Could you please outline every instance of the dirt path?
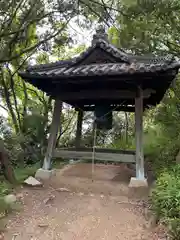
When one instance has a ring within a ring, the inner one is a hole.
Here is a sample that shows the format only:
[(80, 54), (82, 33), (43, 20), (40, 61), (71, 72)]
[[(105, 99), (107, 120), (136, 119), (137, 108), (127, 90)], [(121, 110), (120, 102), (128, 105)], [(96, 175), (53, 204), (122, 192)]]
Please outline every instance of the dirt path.
[[(127, 182), (117, 177), (121, 173), (120, 168), (109, 166), (97, 166), (94, 183), (88, 174), (90, 167), (88, 164), (81, 164), (64, 170), (57, 171), (57, 175), (53, 178), (49, 184), (45, 184), (44, 188), (40, 189), (23, 189), (22, 193), (24, 205), (24, 211), (10, 217), (7, 226), (7, 230), (5, 234), (5, 239), (10, 240), (14, 239), (19, 240), (85, 240), (135, 240), (162, 239), (157, 237), (145, 227), (146, 223), (143, 212), (144, 211), (142, 199), (146, 199), (146, 195), (141, 195), (140, 200), (135, 193), (129, 195), (129, 190), (127, 186)], [(60, 191), (59, 187), (65, 187), (69, 189), (69, 193)]]

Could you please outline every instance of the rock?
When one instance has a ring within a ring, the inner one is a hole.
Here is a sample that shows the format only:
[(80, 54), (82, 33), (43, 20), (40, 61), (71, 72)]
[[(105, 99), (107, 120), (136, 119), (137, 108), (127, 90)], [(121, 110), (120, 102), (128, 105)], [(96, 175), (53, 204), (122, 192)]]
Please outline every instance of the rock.
[(30, 186), (42, 186), (42, 183), (34, 178), (34, 177), (31, 176), (27, 178), (24, 182), (26, 184)]
[(17, 200), (16, 196), (13, 194), (9, 194), (4, 197), (4, 201), (8, 204), (12, 204), (16, 202)]
[(35, 178), (39, 180), (39, 179), (42, 180), (47, 180), (51, 178), (51, 177), (56, 175), (56, 173), (55, 169), (47, 170), (46, 170), (42, 168), (38, 169), (35, 175)]

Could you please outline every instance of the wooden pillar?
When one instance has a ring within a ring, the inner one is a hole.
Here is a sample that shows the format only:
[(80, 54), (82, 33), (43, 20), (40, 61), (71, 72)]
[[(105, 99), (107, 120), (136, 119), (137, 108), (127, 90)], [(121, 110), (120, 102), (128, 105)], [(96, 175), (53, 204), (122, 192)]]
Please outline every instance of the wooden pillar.
[(46, 170), (50, 170), (51, 168), (51, 164), (52, 154), (56, 143), (57, 137), (58, 129), (60, 125), (60, 119), (62, 108), (62, 101), (58, 100), (55, 100), (53, 115), (52, 121), (50, 129), (50, 134), (49, 136), (47, 149), (44, 160), (43, 169)]
[(143, 143), (143, 91), (140, 87), (139, 89), (138, 87), (137, 96), (135, 99), (135, 131), (136, 149), (136, 178), (139, 180), (144, 180), (144, 162)]
[(75, 142), (76, 148), (77, 148), (81, 146), (82, 129), (83, 116), (83, 112), (84, 111), (80, 110), (78, 112), (77, 124), (76, 137), (76, 144)]

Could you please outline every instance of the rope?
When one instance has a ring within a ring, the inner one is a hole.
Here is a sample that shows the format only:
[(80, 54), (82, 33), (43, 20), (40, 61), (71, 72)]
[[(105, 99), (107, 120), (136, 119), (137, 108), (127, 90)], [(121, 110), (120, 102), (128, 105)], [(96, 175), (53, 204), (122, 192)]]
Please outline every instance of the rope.
[[(93, 139), (92, 154), (92, 160), (91, 167), (91, 171), (92, 183), (94, 180), (95, 164), (95, 154), (96, 146), (97, 130), (97, 125), (95, 119), (94, 122), (94, 130)], [(116, 109), (117, 108), (122, 105), (126, 102), (126, 100), (124, 101), (120, 104), (112, 109), (108, 112), (102, 116), (100, 117), (102, 118), (109, 114), (111, 112), (115, 111)], [(84, 110), (82, 109), (78, 106), (76, 104), (76, 108), (77, 108), (82, 111)]]
[(91, 172), (92, 176), (92, 183), (94, 180), (94, 175), (95, 167), (94, 169), (95, 161), (95, 153), (96, 143), (97, 129), (97, 125), (95, 121), (94, 123), (94, 129), (93, 144), (92, 159), (92, 174)]
[[(94, 130), (93, 139), (92, 154), (92, 165), (91, 163), (92, 170), (91, 174), (92, 178), (92, 183), (94, 180), (95, 164), (95, 154), (96, 146), (97, 130), (97, 125), (95, 119), (94, 122)], [(122, 103), (114, 108), (113, 109), (102, 116), (100, 117), (102, 118), (109, 114), (111, 112), (115, 111), (115, 109), (123, 104), (124, 104), (125, 101), (122, 102)]]

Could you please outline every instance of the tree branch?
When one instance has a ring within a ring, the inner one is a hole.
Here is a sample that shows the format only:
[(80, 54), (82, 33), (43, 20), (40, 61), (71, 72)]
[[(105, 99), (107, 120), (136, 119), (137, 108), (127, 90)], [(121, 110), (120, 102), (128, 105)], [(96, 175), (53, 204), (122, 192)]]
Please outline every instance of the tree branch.
[(11, 88), (14, 101), (14, 104), (17, 116), (19, 127), (20, 130), (21, 128), (21, 121), (19, 112), (17, 100), (14, 87), (14, 81), (13, 77), (11, 73), (11, 71), (8, 64), (7, 63), (6, 68), (8, 71), (10, 80), (10, 84)]
[(8, 109), (2, 105), (0, 103), (0, 108), (1, 108), (8, 112)]
[(18, 58), (24, 54), (32, 51), (37, 48), (41, 45), (45, 43), (55, 37), (63, 31), (66, 27), (69, 22), (70, 22), (71, 18), (71, 16), (67, 21), (65, 25), (59, 30), (55, 33), (44, 39), (32, 46), (26, 48), (21, 51), (20, 53), (10, 57), (6, 59), (4, 59), (4, 56), (0, 56), (0, 63), (10, 62), (11, 61)]

